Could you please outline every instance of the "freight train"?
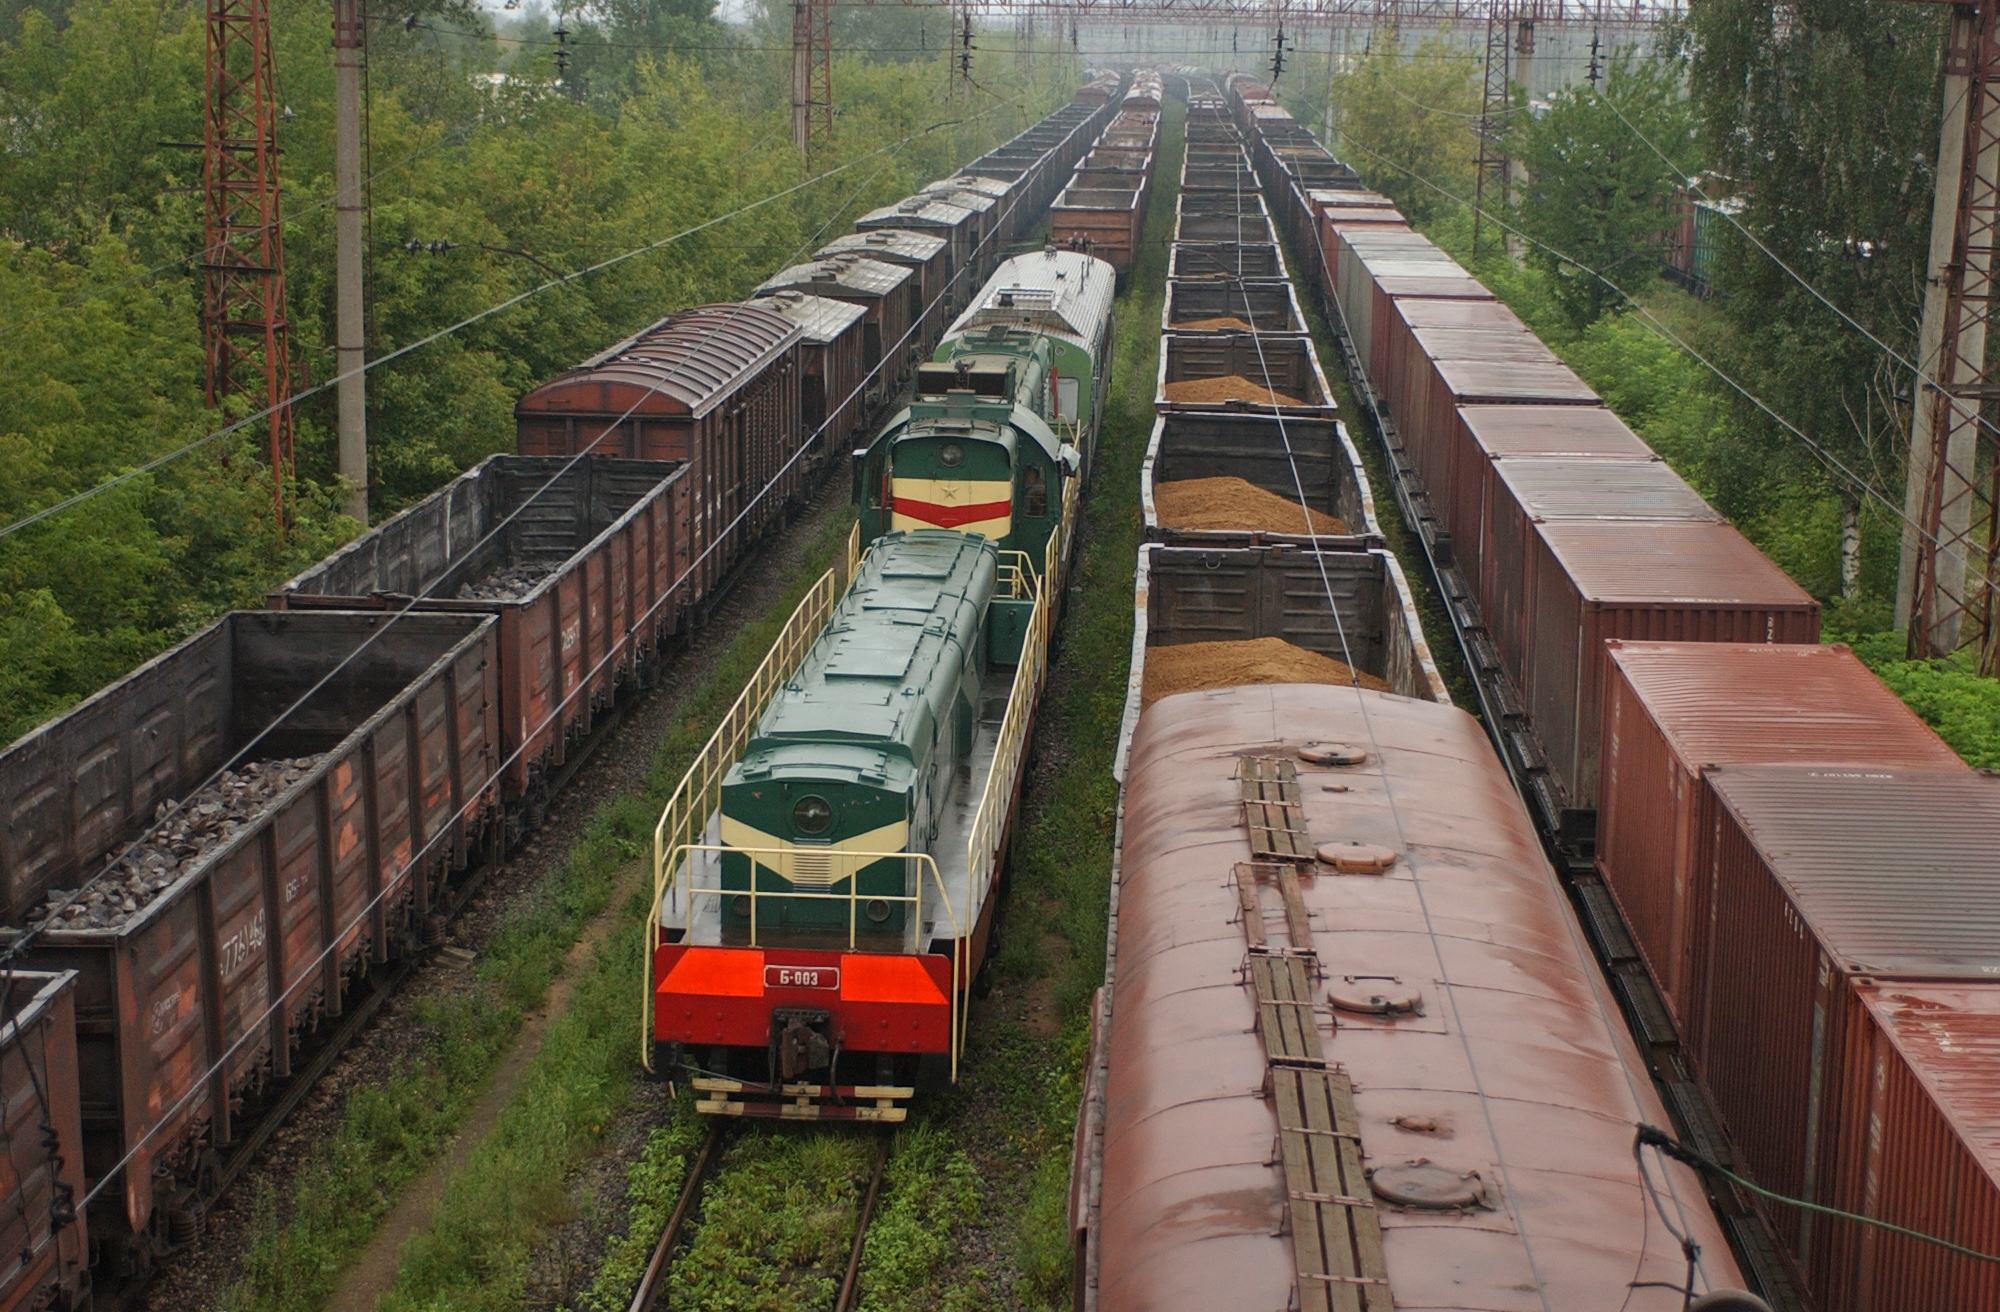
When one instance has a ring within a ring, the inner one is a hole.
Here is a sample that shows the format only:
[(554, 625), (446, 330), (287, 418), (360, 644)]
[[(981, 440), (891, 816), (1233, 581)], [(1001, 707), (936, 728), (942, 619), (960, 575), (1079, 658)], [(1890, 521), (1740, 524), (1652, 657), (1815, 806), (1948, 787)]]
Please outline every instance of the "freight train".
[(1087, 476), (1102, 414), (1115, 272), (1104, 260), (1054, 248), (1004, 261), (917, 374), (910, 400), (854, 458), (858, 540), (869, 544), (837, 599), (830, 575), (810, 597), (665, 809), (656, 832), (644, 1038), (648, 1064), (659, 1073), (689, 1068), (702, 1112), (723, 1116), (901, 1121), (915, 1092), (956, 1081), (971, 993), (985, 966), (1018, 796), (1075, 529), (1079, 488)]
[[(1334, 328), (1352, 389), (1386, 446), (1395, 495), (1431, 566), (1477, 693), (1491, 750), (1457, 712), (1410, 707), (1374, 692), (1225, 687), (1135, 704), (1114, 901), (1113, 964), (1101, 1002), (1073, 1194), (1083, 1306), (1175, 1306), (1183, 1290), (1299, 1307), (1454, 1306), (1679, 1306), (1734, 1279), (1719, 1233), (1772, 1305), (1829, 1311), (1991, 1307), (1999, 1297), (2000, 1221), (2000, 1161), (1990, 1092), (1999, 1080), (1996, 782), (1965, 765), (1844, 648), (1817, 645), (1817, 605), (1696, 496), (1499, 302), (1324, 150), (1254, 80), (1236, 75), (1200, 130), (1243, 141), (1270, 210), (1273, 246), (1287, 241)], [(1307, 955), (1335, 1022), (1307, 1101), (1276, 1042), (1307, 1042), (1263, 958)], [(1730, 1168), (1781, 1198), (1710, 1184), (1718, 1229), (1695, 1180), (1641, 1150), (1634, 1129), (1665, 1112), (1696, 1159)], [(1672, 1230), (1697, 1239), (1702, 1260), (1636, 1278)], [(1528, 1111), (1555, 1081), (1563, 1108), (1539, 1134)], [(1208, 1083), (1186, 1045), (1215, 1054), (1229, 1074)], [(1269, 262), (1235, 272), (1240, 293), (1271, 274)], [(1550, 993), (1552, 962), (1579, 986), (1568, 998)], [(1275, 861), (1257, 839), (1298, 829)], [(1430, 1029), (1452, 1039), (1435, 1057), (1419, 1054)], [(1719, 1290), (1699, 1306), (1760, 1306)], [(1603, 1063), (1595, 1080), (1576, 1065), (1594, 1047)], [(1675, 1201), (1663, 1212), (1648, 1193), (1666, 1180)], [(1326, 762), (1347, 763), (1336, 784), (1315, 777)], [(1435, 1289), (1440, 1270), (1472, 1281)]]
[(484, 868), (529, 830), (635, 690), (649, 685), (765, 541), (871, 425), (1007, 247), (1030, 235), (1113, 111), (1081, 100), (818, 253), (744, 303), (680, 310), (530, 392), (516, 406), (518, 454), (495, 456), (273, 592), (266, 611), (231, 614), (0, 753), (0, 922), (16, 968), (1, 1004), (0, 1076), (9, 1116), (7, 1263), (0, 1263), (0, 1309), (87, 1306), (95, 1282), (134, 1280), (200, 1233), (207, 1207), (271, 1126), (445, 925)]

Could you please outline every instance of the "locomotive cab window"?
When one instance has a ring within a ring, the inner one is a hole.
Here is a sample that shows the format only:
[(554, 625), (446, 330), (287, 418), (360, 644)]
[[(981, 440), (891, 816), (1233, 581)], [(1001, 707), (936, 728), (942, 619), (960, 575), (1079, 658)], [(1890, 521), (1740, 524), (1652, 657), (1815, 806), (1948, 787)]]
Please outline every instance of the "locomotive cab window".
[(1023, 515), (1031, 517), (1045, 517), (1048, 512), (1048, 492), (1046, 483), (1040, 470), (1030, 464), (1023, 466), (1020, 477)]

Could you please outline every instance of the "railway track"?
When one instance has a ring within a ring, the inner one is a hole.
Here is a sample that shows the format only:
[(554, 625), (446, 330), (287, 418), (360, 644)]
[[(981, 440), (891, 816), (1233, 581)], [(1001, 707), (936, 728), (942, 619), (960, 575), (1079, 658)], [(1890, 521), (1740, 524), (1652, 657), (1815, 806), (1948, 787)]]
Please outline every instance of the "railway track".
[[(645, 1272), (629, 1305), (628, 1312), (651, 1312), (660, 1306), (665, 1276), (691, 1220), (696, 1216), (705, 1186), (717, 1166), (728, 1122), (714, 1122), (688, 1171), (677, 1203), (655, 1246)], [(874, 1217), (893, 1140), (892, 1131), (878, 1130), (870, 1175), (857, 1218), (855, 1232), (832, 1312), (850, 1312), (859, 1302), (860, 1270), (870, 1225)]]

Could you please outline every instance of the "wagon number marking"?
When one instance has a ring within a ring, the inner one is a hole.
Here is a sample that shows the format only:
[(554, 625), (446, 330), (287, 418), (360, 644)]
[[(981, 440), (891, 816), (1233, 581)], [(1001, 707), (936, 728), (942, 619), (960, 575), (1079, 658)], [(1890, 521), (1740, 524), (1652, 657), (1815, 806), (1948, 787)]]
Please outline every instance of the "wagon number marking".
[(220, 974), (226, 979), (250, 962), (254, 956), (265, 944), (265, 914), (260, 909), (248, 924), (220, 944)]
[(766, 965), (764, 969), (764, 981), (767, 988), (780, 987), (834, 989), (839, 988), (840, 972), (838, 967), (809, 967), (774, 965)]

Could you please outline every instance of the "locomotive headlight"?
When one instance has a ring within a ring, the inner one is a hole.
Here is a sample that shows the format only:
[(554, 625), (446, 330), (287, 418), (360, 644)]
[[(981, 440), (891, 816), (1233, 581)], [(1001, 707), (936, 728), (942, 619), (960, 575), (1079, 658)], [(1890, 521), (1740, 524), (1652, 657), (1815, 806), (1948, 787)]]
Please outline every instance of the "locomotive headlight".
[(947, 468), (955, 468), (962, 464), (964, 457), (963, 449), (957, 443), (948, 443), (940, 449), (938, 458), (941, 465)]
[(740, 894), (731, 899), (732, 911), (738, 916), (747, 917), (751, 913), (752, 905), (752, 899), (747, 895)]
[(887, 901), (877, 898), (868, 901), (865, 905), (865, 913), (872, 922), (881, 923), (887, 920), (890, 914), (890, 907)]
[(829, 803), (823, 798), (815, 795), (807, 795), (799, 799), (793, 807), (792, 818), (797, 832), (806, 835), (821, 835), (830, 827), (833, 813)]

